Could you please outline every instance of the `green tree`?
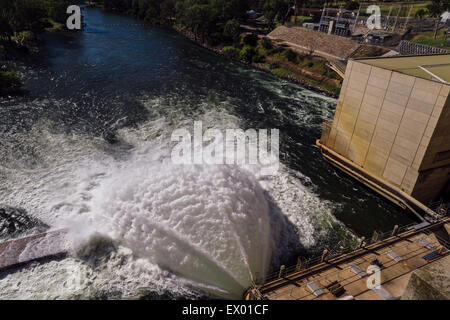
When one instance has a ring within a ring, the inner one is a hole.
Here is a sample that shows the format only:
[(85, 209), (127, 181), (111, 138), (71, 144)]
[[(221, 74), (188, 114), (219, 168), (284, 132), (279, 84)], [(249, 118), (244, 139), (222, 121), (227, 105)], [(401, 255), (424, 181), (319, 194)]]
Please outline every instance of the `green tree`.
[(423, 18), (426, 14), (426, 10), (425, 10), (422, 8), (420, 9), (416, 12), (415, 17), (420, 18), (418, 19), (423, 19)]
[(13, 28), (12, 24), (13, 18), (13, 8), (10, 4), (9, 0), (0, 0), (0, 37), (8, 38), (7, 39), (11, 42), (11, 38), (13, 34)]
[(436, 39), (438, 30), (439, 30), (440, 21), (440, 17), (442, 13), (446, 10), (450, 9), (450, 1), (448, 0), (432, 0), (432, 2), (428, 5), (427, 6), (427, 11), (429, 12), (430, 16), (435, 18), (436, 20), (435, 22), (434, 39)]
[(229, 19), (225, 25), (223, 33), (225, 37), (226, 37), (233, 40), (234, 42), (239, 37), (240, 29), (240, 25), (237, 19), (231, 19), (230, 21)]
[(256, 47), (258, 42), (258, 38), (257, 34), (254, 33), (244, 34), (242, 41), (243, 45), (248, 45), (254, 47)]
[(0, 37), (5, 38), (7, 38), (11, 43), (11, 38), (13, 34), (13, 29), (9, 21), (8, 17), (3, 15), (0, 12)]
[(44, 0), (44, 7), (47, 8), (47, 13), (48, 17), (60, 23), (65, 23), (65, 22), (67, 18), (67, 12), (66, 14), (67, 7), (73, 4), (73, 0)]
[(0, 71), (0, 94), (4, 94), (15, 93), (19, 90), (22, 84), (20, 77), (13, 73), (9, 72)]
[(353, 10), (351, 11), (357, 10), (360, 6), (359, 2), (355, 1), (348, 1), (345, 6), (345, 9), (348, 10)]
[(14, 22), (13, 27), (14, 31), (25, 31), (27, 30), (32, 32), (35, 39), (37, 38), (37, 34), (42, 32), (44, 30), (44, 26), (41, 20), (47, 16), (46, 10), (45, 10), (43, 2), (36, 0), (16, 0), (14, 3)]
[(267, 20), (270, 27), (273, 27), (276, 21), (280, 21), (282, 20), (278, 17), (283, 17), (285, 16), (287, 11), (292, 5), (292, 1), (286, 0), (265, 0), (263, 7), (263, 11), (264, 15)]
[(247, 45), (243, 47), (240, 52), (240, 59), (248, 62), (252, 62), (257, 55), (258, 54), (257, 49), (248, 45)]

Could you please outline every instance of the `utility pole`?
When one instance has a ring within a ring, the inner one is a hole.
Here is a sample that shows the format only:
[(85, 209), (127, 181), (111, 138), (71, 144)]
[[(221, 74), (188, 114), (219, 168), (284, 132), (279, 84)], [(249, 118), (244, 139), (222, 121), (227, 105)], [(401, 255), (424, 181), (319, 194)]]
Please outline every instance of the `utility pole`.
[(294, 10), (294, 24), (295, 26), (297, 22), (298, 8), (297, 10), (298, 6), (298, 2), (297, 4), (298, 1), (295, 1), (294, 4), (295, 9)]
[(385, 24), (385, 30), (388, 30), (389, 26), (389, 22), (392, 10), (393, 7), (391, 6), (389, 10), (388, 16), (387, 16)]
[(407, 28), (407, 26), (410, 18), (411, 12), (412, 14), (413, 5), (411, 5), (410, 9), (408, 13), (408, 14), (404, 27), (405, 31)]
[(398, 10), (397, 14), (393, 28), (393, 32), (395, 32), (395, 31), (397, 24), (400, 13), (402, 9), (402, 8), (401, 4)]
[[(325, 13), (326, 3), (324, 3), (324, 5), (321, 15), (321, 17), (319, 25), (319, 31), (322, 24), (322, 21)], [(326, 31), (322, 30), (320, 31), (324, 32)]]
[(360, 6), (359, 6), (357, 14), (354, 22), (353, 32), (354, 34), (357, 26), (357, 25), (360, 12), (361, 8), (361, 3)]

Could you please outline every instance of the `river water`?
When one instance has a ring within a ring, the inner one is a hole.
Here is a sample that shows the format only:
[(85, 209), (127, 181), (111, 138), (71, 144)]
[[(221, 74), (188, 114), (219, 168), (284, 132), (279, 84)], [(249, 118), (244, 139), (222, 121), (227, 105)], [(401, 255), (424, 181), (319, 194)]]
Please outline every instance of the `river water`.
[[(337, 171), (322, 160), (314, 141), (320, 136), (322, 121), (332, 119), (336, 101), (209, 52), (171, 31), (142, 25), (139, 21), (94, 9), (84, 9), (86, 28), (77, 34), (44, 34), (45, 44), (37, 60), (16, 66), (25, 81), (26, 94), (22, 97), (3, 99), (0, 105), (0, 207), (21, 208), (19, 216), (1, 215), (2, 238), (15, 236), (35, 227), (68, 228), (73, 249), (71, 257), (42, 264), (36, 264), (0, 276), (0, 298), (192, 298), (210, 296), (238, 298), (252, 280), (277, 269), (281, 264), (295, 262), (297, 255), (313, 255), (345, 238), (348, 244), (357, 239), (352, 230), (359, 235), (370, 235), (373, 230), (387, 231), (396, 224), (409, 224), (412, 218)], [(261, 176), (254, 167), (215, 165), (173, 165), (170, 161), (170, 134), (177, 128), (192, 129), (194, 121), (202, 121), (204, 128), (279, 129), (281, 166), (276, 176)], [(5, 225), (15, 225), (15, 233), (5, 232)]]

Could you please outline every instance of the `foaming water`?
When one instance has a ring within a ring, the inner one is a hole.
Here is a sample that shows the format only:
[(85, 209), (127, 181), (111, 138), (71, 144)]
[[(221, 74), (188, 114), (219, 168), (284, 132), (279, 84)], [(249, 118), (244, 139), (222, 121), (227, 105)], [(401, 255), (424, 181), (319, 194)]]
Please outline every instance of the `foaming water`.
[(91, 218), (101, 231), (160, 266), (184, 277), (216, 289), (219, 294), (236, 298), (249, 286), (255, 274), (264, 275), (268, 269), (270, 254), (274, 246), (270, 231), (269, 206), (258, 183), (246, 173), (236, 167), (218, 166), (192, 166), (154, 165), (142, 164), (123, 169), (105, 181), (102, 186), (95, 191)]

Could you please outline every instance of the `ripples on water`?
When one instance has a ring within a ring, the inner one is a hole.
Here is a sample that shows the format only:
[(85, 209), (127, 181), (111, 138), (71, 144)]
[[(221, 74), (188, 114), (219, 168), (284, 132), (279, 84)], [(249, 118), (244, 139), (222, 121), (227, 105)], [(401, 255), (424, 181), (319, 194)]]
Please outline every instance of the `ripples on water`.
[[(28, 91), (24, 97), (0, 101), (0, 203), (17, 208), (24, 208), (31, 218), (55, 228), (68, 226), (77, 256), (34, 266), (0, 277), (1, 297), (38, 298), (91, 298), (126, 297), (157, 298), (193, 298), (209, 294), (238, 299), (252, 279), (295, 260), (298, 253), (310, 254), (343, 237), (351, 241), (352, 235), (336, 218), (361, 234), (409, 222), (403, 214), (323, 162), (314, 143), (320, 135), (321, 123), (332, 118), (336, 101), (219, 57), (168, 31), (142, 26), (130, 26), (136, 21), (88, 8), (85, 20), (89, 27), (82, 33), (45, 36), (46, 45), (41, 58), (36, 63), (19, 67)], [(192, 128), (193, 120), (202, 120), (205, 128), (280, 128), (281, 168), (276, 177), (259, 177), (253, 167), (199, 166), (176, 167), (169, 163), (171, 131), (181, 127)]]

